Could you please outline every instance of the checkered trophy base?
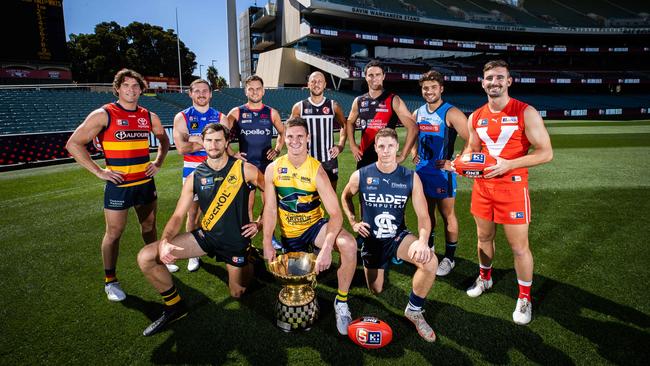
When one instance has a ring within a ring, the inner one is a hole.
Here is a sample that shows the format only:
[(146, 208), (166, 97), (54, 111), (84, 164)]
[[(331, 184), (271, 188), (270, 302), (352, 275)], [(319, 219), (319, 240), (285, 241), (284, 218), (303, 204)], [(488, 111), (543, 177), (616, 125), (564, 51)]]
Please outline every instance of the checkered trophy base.
[(281, 295), (276, 304), (276, 316), (277, 320), (276, 324), (282, 331), (289, 332), (301, 329), (304, 330), (309, 330), (318, 318), (319, 312), (319, 308), (317, 298), (313, 295), (311, 300), (303, 305), (291, 305), (285, 304), (281, 301)]

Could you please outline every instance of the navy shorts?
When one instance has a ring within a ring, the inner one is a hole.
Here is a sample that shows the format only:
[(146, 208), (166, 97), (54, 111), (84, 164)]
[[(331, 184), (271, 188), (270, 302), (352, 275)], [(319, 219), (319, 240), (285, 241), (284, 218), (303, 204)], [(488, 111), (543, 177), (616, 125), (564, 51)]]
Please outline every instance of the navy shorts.
[(321, 162), (321, 165), (325, 171), (330, 181), (337, 181), (338, 179), (338, 159), (336, 158), (325, 162)]
[(149, 182), (133, 186), (125, 187), (119, 187), (111, 182), (107, 181), (104, 193), (104, 208), (111, 210), (124, 210), (134, 206), (144, 205), (153, 202), (157, 199), (157, 192), (153, 177)]
[(321, 229), (329, 220), (325, 218), (322, 218), (302, 233), (299, 237), (291, 238), (281, 237), (281, 239), (283, 250), (282, 248), (283, 253), (294, 252), (313, 252), (315, 247), (315, 241)]
[(411, 233), (406, 229), (399, 232), (395, 237), (386, 239), (366, 238), (360, 237), (362, 242), (361, 249), (361, 257), (365, 268), (374, 269), (387, 269), (388, 266), (391, 260), (395, 255), (399, 246), (405, 237)]
[(201, 248), (209, 256), (215, 258), (215, 260), (227, 263), (236, 267), (245, 267), (249, 262), (249, 257), (251, 253), (251, 248), (250, 243), (226, 243), (216, 237), (216, 235), (212, 235), (208, 232), (206, 232), (199, 228), (191, 232), (194, 237)]
[(442, 170), (438, 170), (430, 172), (425, 172), (421, 170), (416, 172), (417, 173), (422, 182), (424, 192), (427, 197), (437, 199), (454, 198), (456, 194), (457, 185), (455, 173)]

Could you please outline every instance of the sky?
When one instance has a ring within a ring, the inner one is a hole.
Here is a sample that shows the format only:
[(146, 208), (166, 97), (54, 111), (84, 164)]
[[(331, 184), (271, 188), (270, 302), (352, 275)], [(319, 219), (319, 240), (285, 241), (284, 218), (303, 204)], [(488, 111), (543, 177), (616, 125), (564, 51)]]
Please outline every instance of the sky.
[[(178, 8), (178, 26), (181, 41), (196, 55), (197, 68), (193, 75), (199, 75), (199, 65), (205, 65), (201, 68), (203, 78), (206, 74), (207, 67), (213, 64), (224, 78), (229, 79), (227, 45), (226, 0), (112, 0), (108, 1), (94, 0), (63, 0), (65, 28), (68, 41), (70, 33), (79, 34), (89, 34), (94, 32), (95, 25), (102, 22), (114, 21), (122, 26), (126, 26), (134, 21), (160, 26), (164, 29), (176, 29), (176, 8)], [(237, 0), (236, 12), (237, 16), (248, 7), (252, 5), (264, 6), (269, 0)], [(176, 59), (169, 61), (178, 63)]]

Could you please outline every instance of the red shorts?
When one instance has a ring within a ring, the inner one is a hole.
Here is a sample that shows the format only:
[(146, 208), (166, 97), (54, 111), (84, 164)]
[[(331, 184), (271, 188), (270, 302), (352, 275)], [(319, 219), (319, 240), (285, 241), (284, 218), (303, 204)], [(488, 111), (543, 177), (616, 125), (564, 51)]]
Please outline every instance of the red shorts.
[(526, 224), (530, 223), (531, 214), (530, 201), (527, 182), (488, 182), (484, 180), (476, 180), (473, 186), (471, 202), (471, 212), (474, 216), (500, 224)]

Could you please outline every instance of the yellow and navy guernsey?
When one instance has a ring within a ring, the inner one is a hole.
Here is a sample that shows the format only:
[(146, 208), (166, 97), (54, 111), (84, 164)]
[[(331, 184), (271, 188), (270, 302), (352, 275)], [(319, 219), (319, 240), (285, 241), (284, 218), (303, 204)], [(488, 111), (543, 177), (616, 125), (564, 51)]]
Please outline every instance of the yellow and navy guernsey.
[(134, 110), (127, 110), (116, 102), (107, 104), (102, 107), (108, 113), (108, 125), (96, 136), (104, 152), (107, 168), (124, 174), (124, 182), (117, 187), (127, 187), (139, 185), (149, 182), (153, 179), (146, 176), (146, 168), (150, 161), (149, 150), (149, 136), (152, 129), (151, 114), (147, 109), (139, 106)]
[(323, 217), (323, 211), (321, 207), (321, 201), (316, 188), (316, 181), (317, 173), (321, 163), (309, 155), (300, 167), (294, 167), (289, 160), (288, 155), (284, 155), (275, 161), (273, 180), (276, 192), (278, 205), (278, 214), (280, 221), (281, 236), (285, 238), (297, 238)]

